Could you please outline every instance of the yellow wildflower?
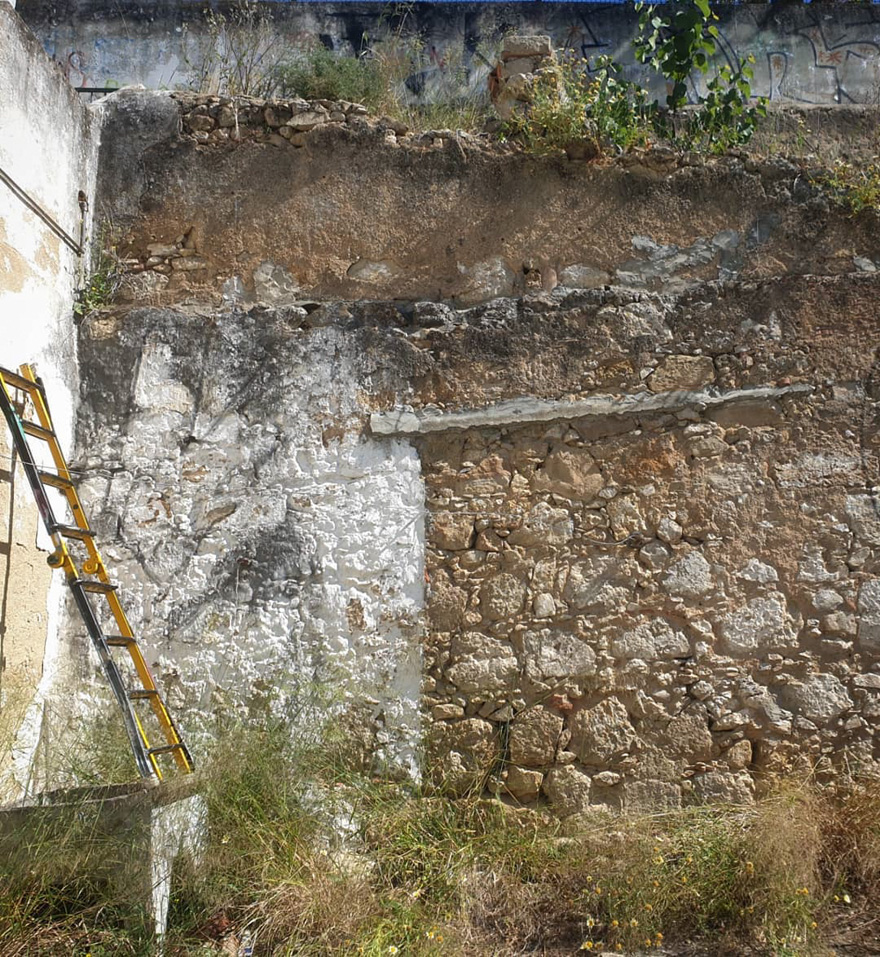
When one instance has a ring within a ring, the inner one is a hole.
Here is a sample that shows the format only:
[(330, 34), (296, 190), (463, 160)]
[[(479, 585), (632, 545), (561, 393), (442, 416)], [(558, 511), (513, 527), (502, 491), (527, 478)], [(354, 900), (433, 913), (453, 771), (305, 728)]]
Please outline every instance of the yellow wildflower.
[(653, 909), (652, 905), (649, 903), (644, 905), (644, 909), (648, 912), (651, 912)]
[(615, 919), (611, 921), (611, 927), (616, 928), (619, 926), (619, 920)]
[(689, 881), (688, 880), (687, 876), (682, 876), (681, 879), (681, 883), (685, 884)]
[(589, 917), (586, 921), (586, 925), (588, 928), (592, 928), (595, 926), (595, 922), (593, 918)]
[(634, 918), (630, 920), (630, 926), (633, 928), (637, 928), (639, 923), (637, 919)]
[(592, 950), (594, 945), (592, 941), (584, 941), (581, 946), (580, 950), (588, 951)]

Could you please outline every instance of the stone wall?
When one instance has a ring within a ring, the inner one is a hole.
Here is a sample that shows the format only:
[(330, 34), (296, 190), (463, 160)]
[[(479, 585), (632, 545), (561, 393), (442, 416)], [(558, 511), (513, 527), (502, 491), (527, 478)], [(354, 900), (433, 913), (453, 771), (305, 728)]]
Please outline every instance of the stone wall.
[[(827, 198), (802, 162), (741, 156), (709, 159), (654, 150), (596, 164), (530, 158), (480, 137), (418, 137), (335, 104), (238, 103), (129, 92), (108, 99), (101, 181), (130, 272), (121, 304), (91, 316), (79, 330), (83, 377), (78, 463), (90, 476), (85, 491), (169, 699), (199, 747), (218, 712), (294, 708), (299, 717), (329, 709), (357, 714), (381, 764), (428, 775), (456, 791), (486, 786), (512, 801), (550, 801), (561, 811), (751, 799), (767, 773), (809, 768), (822, 779), (876, 770), (880, 653), (875, 639), (880, 527), (873, 500), (878, 464), (874, 376), (880, 241), (873, 213), (854, 218)], [(310, 115), (311, 130), (291, 130), (289, 119)]]
[[(627, 76), (644, 78), (644, 69), (634, 62), (630, 44), (637, 28), (637, 14), (630, 5), (579, 3), (418, 3), (402, 12), (381, 3), (296, 3), (285, 0), (263, 6), (288, 48), (303, 50), (319, 44), (341, 52), (360, 53), (367, 44), (380, 47), (401, 36), (422, 38), (424, 54), (405, 80), (405, 92), (416, 101), (463, 91), (482, 95), (505, 34), (549, 34), (555, 46), (585, 56), (609, 54), (626, 66)], [(819, 105), (854, 103), (877, 104), (880, 82), (880, 16), (870, 4), (802, 4), (719, 5), (720, 62), (730, 64), (750, 54), (756, 57), (754, 91), (775, 101)], [(143, 84), (150, 88), (179, 88), (188, 86), (197, 72), (208, 40), (201, 1), (181, 0), (175, 3), (95, 0), (20, 0), (19, 9), (75, 86), (98, 87)]]
[[(0, 3), (0, 87), (5, 91), (0, 104), (0, 169), (68, 234), (74, 245), (88, 241), (97, 164), (97, 123), (8, 3)], [(37, 512), (23, 473), (13, 460), (4, 422), (0, 439), (0, 645), (0, 738), (4, 746), (0, 761), (0, 779), (6, 778), (10, 743), (19, 784), (24, 779), (42, 718), (43, 692), (50, 683), (55, 661), (62, 582), (53, 580), (45, 563), (47, 540), (37, 542)], [(73, 309), (74, 290), (81, 282), (81, 258), (4, 181), (0, 186), (0, 366), (15, 369), (20, 362), (33, 362), (46, 383), (57, 430), (66, 448), (72, 444), (78, 374)], [(26, 730), (16, 736), (16, 728), (23, 713), (27, 713)], [(19, 785), (9, 780), (13, 794)], [(42, 679), (43, 689), (33, 698)], [(7, 788), (0, 780), (0, 795)]]

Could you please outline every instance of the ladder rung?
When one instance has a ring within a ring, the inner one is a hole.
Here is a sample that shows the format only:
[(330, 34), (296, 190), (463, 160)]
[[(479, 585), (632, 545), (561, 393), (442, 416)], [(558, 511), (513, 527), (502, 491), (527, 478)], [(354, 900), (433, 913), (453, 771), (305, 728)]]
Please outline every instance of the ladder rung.
[(126, 647), (138, 643), (134, 637), (124, 636), (117, 636), (105, 636), (105, 642), (108, 647)]
[(158, 746), (147, 749), (147, 754), (152, 755), (158, 755), (172, 752), (179, 749), (183, 749), (183, 743), (175, 743), (166, 745)]
[(27, 435), (47, 441), (53, 440), (57, 437), (54, 432), (36, 423), (22, 420), (21, 424), (24, 431)]
[(42, 483), (49, 486), (64, 490), (75, 487), (73, 481), (55, 473), (39, 471), (38, 474)]
[(117, 590), (118, 586), (111, 582), (104, 582), (99, 580), (87, 579), (75, 579), (71, 584), (78, 585), (86, 592), (100, 594), (105, 594), (113, 592)]
[(9, 386), (30, 392), (36, 390), (43, 391), (41, 383), (35, 382), (25, 378), (18, 374), (7, 370), (0, 370), (0, 374), (5, 381)]
[(88, 528), (82, 528), (78, 526), (60, 525), (55, 525), (54, 531), (66, 537), (83, 541), (94, 537), (93, 531)]
[(136, 690), (128, 692), (128, 697), (132, 700), (147, 699), (160, 696), (158, 690), (151, 690), (145, 689), (143, 690)]

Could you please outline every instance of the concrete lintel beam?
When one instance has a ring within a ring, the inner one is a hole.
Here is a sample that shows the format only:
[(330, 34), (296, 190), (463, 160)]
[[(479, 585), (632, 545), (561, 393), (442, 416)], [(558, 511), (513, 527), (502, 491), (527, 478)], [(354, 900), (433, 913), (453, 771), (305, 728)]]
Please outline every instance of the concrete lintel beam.
[(788, 396), (810, 394), (815, 388), (807, 383), (780, 387), (765, 386), (752, 388), (725, 390), (681, 391), (627, 395), (598, 395), (576, 400), (546, 400), (527, 397), (499, 402), (481, 409), (451, 412), (427, 409), (415, 410), (396, 410), (374, 413), (369, 417), (372, 434), (385, 436), (414, 435), (475, 428), (507, 427), (532, 423), (585, 418), (630, 415), (688, 409), (699, 411), (735, 402), (770, 401)]

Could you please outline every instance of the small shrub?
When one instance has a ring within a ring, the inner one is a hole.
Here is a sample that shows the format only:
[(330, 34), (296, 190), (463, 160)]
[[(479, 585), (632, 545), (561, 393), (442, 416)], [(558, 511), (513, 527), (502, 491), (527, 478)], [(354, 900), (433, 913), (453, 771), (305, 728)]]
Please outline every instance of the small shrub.
[(834, 200), (855, 215), (867, 210), (880, 211), (880, 160), (875, 158), (872, 162), (857, 166), (840, 160), (830, 171), (815, 178), (817, 183), (827, 189)]
[[(287, 61), (288, 55), (280, 34), (274, 28), (272, 20), (260, 7), (256, 0), (236, 0), (227, 13), (212, 9), (206, 10), (207, 38), (197, 43), (197, 59), (185, 61), (194, 75), (192, 87), (199, 92), (231, 96), (271, 97), (277, 91), (279, 70)], [(184, 27), (184, 50), (188, 38)]]
[(382, 104), (387, 92), (386, 85), (378, 61), (370, 55), (352, 56), (341, 55), (321, 47), (310, 51), (297, 60), (279, 66), (277, 70), (278, 85), (277, 94), (284, 97), (297, 96), (307, 99), (345, 100), (363, 104), (373, 109)]
[(106, 223), (101, 229), (93, 247), (90, 269), (81, 288), (77, 291), (73, 309), (75, 321), (80, 321), (93, 311), (111, 304), (114, 300), (121, 284), (124, 272), (117, 255), (112, 229)]
[(665, 82), (668, 90), (664, 105), (650, 100), (645, 89), (624, 79), (621, 67), (606, 55), (593, 60), (569, 60), (538, 75), (528, 112), (514, 121), (510, 128), (532, 152), (547, 153), (563, 149), (571, 153), (575, 142), (591, 142), (596, 150), (609, 146), (624, 151), (657, 139), (676, 141), (687, 148), (718, 153), (749, 142), (761, 117), (766, 116), (766, 99), (751, 103), (752, 57), (738, 61), (736, 68), (721, 66), (709, 82), (695, 109), (681, 115), (688, 102), (688, 82), (694, 73), (706, 74), (717, 48), (718, 32), (712, 21), (717, 19), (706, 0), (694, 0), (673, 6), (662, 16), (654, 6), (636, 5), (640, 12), (639, 33), (633, 43), (636, 59), (652, 67)]

